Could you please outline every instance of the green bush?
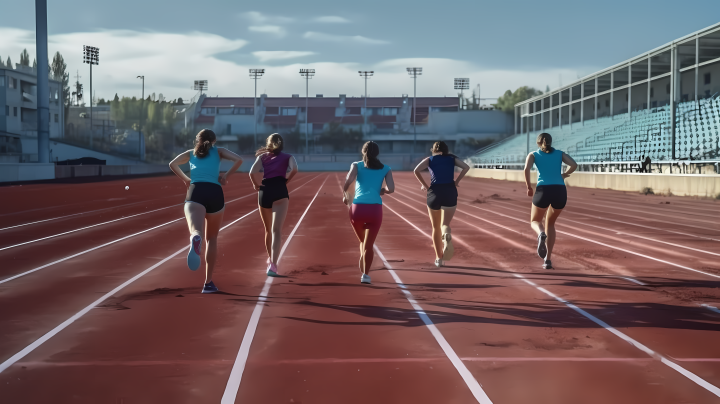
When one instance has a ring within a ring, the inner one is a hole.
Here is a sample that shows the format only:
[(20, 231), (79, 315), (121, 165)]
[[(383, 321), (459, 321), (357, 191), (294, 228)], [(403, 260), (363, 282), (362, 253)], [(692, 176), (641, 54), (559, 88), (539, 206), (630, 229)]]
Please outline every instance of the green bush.
[(652, 188), (650, 187), (645, 187), (641, 192), (642, 194), (647, 195), (654, 195), (654, 192)]

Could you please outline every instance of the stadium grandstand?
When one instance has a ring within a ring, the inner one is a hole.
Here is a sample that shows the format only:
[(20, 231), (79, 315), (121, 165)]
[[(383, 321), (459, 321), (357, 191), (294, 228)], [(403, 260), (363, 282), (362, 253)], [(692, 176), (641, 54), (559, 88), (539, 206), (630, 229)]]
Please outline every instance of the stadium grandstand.
[(720, 23), (709, 27), (582, 78), (568, 85), (516, 104), (514, 116), (515, 135), (481, 149), (470, 159), (476, 168), (522, 168), (526, 155), (535, 148), (535, 137), (545, 131), (553, 136), (553, 146), (573, 156), (583, 171), (643, 171), (648, 162), (654, 165), (653, 172), (718, 172), (720, 159)]

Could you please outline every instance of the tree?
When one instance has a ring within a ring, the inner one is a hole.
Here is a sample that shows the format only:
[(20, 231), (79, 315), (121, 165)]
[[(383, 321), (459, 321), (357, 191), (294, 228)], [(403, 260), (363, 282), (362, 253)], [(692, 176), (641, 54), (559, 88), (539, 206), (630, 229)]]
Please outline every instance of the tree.
[(518, 103), (538, 95), (544, 94), (541, 91), (528, 86), (524, 86), (519, 88), (514, 92), (507, 90), (503, 96), (499, 97), (494, 106), (498, 109), (510, 113), (514, 111), (514, 106)]
[(3, 60), (2, 62), (2, 58), (0, 55), (0, 67), (3, 67), (4, 65)]
[(10, 56), (8, 56), (6, 64), (6, 67), (10, 68), (11, 70), (12, 68), (12, 64)]
[[(54, 78), (56, 80), (61, 82), (62, 93), (64, 109), (64, 117), (68, 117), (69, 108), (71, 101), (71, 96), (69, 84), (69, 74), (67, 71), (67, 65), (59, 51), (55, 53), (49, 71)], [(65, 118), (63, 121), (68, 122)]]
[(184, 103), (183, 99), (180, 97), (179, 96), (176, 102), (177, 105), (183, 105)]
[(37, 68), (37, 63), (35, 58), (33, 58), (33, 64), (32, 66), (35, 71)]
[(119, 97), (118, 96), (116, 92), (114, 99), (112, 100), (116, 102), (120, 101)]
[(28, 53), (26, 49), (25, 49), (21, 52), (20, 57), (20, 64), (24, 66), (29, 66), (30, 64), (29, 54)]

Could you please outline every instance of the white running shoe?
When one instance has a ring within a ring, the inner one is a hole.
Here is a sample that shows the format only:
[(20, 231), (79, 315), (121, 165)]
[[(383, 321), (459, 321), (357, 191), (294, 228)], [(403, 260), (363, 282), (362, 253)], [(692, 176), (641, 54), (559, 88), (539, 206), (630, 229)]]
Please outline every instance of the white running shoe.
[(193, 271), (197, 270), (199, 268), (201, 260), (200, 255), (201, 251), (202, 239), (199, 235), (192, 235), (190, 238), (190, 249), (187, 256), (187, 264), (189, 269)]
[(270, 263), (270, 264), (267, 269), (266, 273), (267, 275), (272, 277), (276, 277), (280, 276), (278, 272), (279, 272), (278, 268), (277, 267), (274, 263)]
[(446, 226), (443, 230), (442, 238), (443, 244), (443, 261), (447, 261), (451, 260), (454, 254), (454, 247), (452, 241), (451, 233), (451, 229)]
[(361, 277), (361, 283), (370, 284), (371, 284), (371, 278), (370, 276), (366, 274), (362, 274)]
[(442, 259), (436, 259), (435, 262), (435, 266), (438, 267), (443, 267), (444, 265), (444, 263)]

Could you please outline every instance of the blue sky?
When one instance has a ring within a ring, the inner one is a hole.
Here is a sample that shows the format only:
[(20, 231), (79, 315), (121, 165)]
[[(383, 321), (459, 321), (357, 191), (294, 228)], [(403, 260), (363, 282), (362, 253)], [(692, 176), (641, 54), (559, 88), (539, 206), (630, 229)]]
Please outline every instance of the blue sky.
[[(193, 79), (209, 79), (211, 95), (252, 95), (252, 83), (247, 77), (247, 67), (265, 67), (269, 70), (258, 88), (273, 97), (305, 92), (297, 68), (314, 67), (318, 72), (311, 86), (310, 93), (361, 95), (362, 83), (356, 70), (376, 70), (376, 76), (369, 85), (370, 95), (389, 96), (412, 92), (412, 83), (405, 73), (405, 66), (421, 66), (426, 70), (418, 83), (418, 95), (453, 96), (452, 78), (470, 77), (472, 87), (480, 83), (483, 96), (494, 97), (522, 85), (554, 87), (613, 64), (720, 21), (720, 1), (697, 0), (678, 7), (678, 1), (524, 1), (420, 2), (367, 0), (361, 3), (319, 0), (305, 2), (277, 0), (271, 2), (203, 1), (152, 1), (92, 2), (87, 0), (67, 0), (49, 3), (50, 51), (61, 50), (72, 70), (80, 69), (83, 83), (87, 78), (87, 67), (80, 64), (82, 43), (101, 47), (101, 65), (92, 72), (98, 96), (133, 95), (138, 87), (135, 75), (145, 74), (147, 92), (163, 93), (169, 98), (193, 96), (189, 87)], [(34, 53), (34, 1), (6, 3), (0, 16), (0, 56), (4, 62), (9, 54), (15, 63), (23, 47)]]

